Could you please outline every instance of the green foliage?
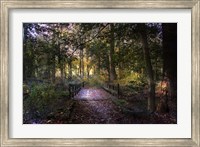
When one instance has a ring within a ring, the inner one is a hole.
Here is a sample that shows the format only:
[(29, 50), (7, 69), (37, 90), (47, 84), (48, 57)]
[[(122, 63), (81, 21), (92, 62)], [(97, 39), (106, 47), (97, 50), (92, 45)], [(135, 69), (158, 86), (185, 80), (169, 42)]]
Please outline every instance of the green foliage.
[(126, 106), (128, 102), (126, 100), (122, 99), (112, 99), (113, 102), (120, 107), (122, 107)]
[(86, 80), (86, 84), (87, 83), (91, 86), (98, 86), (96, 87), (100, 86), (99, 87), (103, 85), (105, 80), (103, 76), (101, 76), (97, 75), (99, 76), (94, 76)]
[[(136, 91), (142, 90), (147, 83), (146, 77), (147, 75), (145, 68), (145, 63), (140, 34), (142, 30), (140, 29), (143, 24), (131, 23), (115, 23), (113, 24), (107, 23), (46, 23), (42, 24), (38, 23), (28, 23), (24, 25), (24, 74), (27, 78), (34, 77), (48, 80), (57, 85), (57, 79), (60, 78), (59, 82), (67, 84), (71, 82), (75, 82), (85, 81), (94, 86), (100, 86), (106, 81), (112, 80), (117, 78), (114, 82), (127, 87), (131, 90)], [(161, 24), (153, 23), (152, 24), (146, 23), (147, 30), (147, 40), (149, 48), (153, 71), (154, 71), (154, 79), (158, 81), (161, 77), (163, 65), (162, 54), (162, 35)], [(42, 94), (45, 95), (39, 97), (52, 97), (47, 94)], [(62, 93), (63, 97), (68, 93)], [(113, 50), (111, 53), (111, 46)]]
[(28, 94), (30, 91), (30, 89), (27, 84), (23, 84), (23, 94)]
[[(58, 108), (54, 106), (57, 104), (60, 98), (66, 97), (68, 96), (68, 92), (59, 90), (56, 90), (55, 86), (51, 84), (47, 84), (41, 83), (43, 84), (32, 84), (31, 89), (29, 93), (29, 95), (25, 100), (24, 98), (23, 108), (24, 106), (23, 112), (24, 110), (24, 119), (26, 122), (26, 119), (34, 118), (36, 119), (38, 118), (42, 119), (41, 118), (45, 119), (51, 112), (55, 112)], [(28, 115), (28, 118), (27, 117)]]
[(117, 81), (120, 85), (129, 85), (135, 87), (142, 87), (147, 84), (146, 78), (143, 74), (134, 72), (135, 73), (132, 73), (124, 78)]
[(125, 78), (115, 81), (115, 82), (120, 84), (120, 90), (122, 94), (122, 95), (126, 96), (130, 96), (138, 93), (145, 90), (146, 85), (148, 85), (147, 82), (147, 80), (144, 74), (134, 72), (129, 75), (128, 74)]

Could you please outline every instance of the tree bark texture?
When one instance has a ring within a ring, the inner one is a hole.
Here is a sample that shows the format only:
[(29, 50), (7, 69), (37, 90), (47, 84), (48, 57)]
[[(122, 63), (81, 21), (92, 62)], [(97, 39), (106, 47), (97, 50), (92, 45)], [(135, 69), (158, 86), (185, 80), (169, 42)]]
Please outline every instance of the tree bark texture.
[(149, 47), (147, 37), (147, 29), (145, 24), (141, 24), (140, 32), (141, 38), (143, 49), (144, 58), (146, 66), (147, 77), (148, 77), (149, 90), (148, 105), (148, 109), (150, 112), (154, 112), (155, 110), (155, 87), (153, 71), (151, 61)]
[(164, 23), (163, 25), (162, 23), (163, 35), (163, 62), (164, 60), (163, 67), (164, 65), (163, 70), (164, 77), (168, 78), (169, 80), (169, 97), (173, 99), (176, 98), (177, 84), (177, 24), (175, 23)]
[(111, 35), (110, 40), (111, 38), (110, 43), (109, 58), (109, 66), (110, 72), (109, 70), (110, 76), (110, 82), (114, 82), (112, 81), (116, 80), (117, 75), (116, 74), (114, 60), (114, 52), (115, 44), (114, 29), (114, 24), (110, 24), (110, 37)]

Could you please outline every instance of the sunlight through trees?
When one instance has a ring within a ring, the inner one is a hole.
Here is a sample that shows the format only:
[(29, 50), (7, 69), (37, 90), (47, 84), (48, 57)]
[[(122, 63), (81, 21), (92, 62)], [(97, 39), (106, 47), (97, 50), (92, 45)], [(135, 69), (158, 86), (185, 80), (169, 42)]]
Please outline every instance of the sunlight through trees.
[[(163, 106), (167, 109), (169, 101), (173, 101), (176, 106), (177, 80), (177, 24), (173, 23), (99, 23), (23, 23), (23, 74), (24, 96), (30, 100), (36, 97), (45, 97), (45, 92), (50, 93), (46, 90), (42, 96), (34, 90), (37, 89), (37, 85), (51, 85), (52, 96), (53, 94), (55, 99), (63, 96), (68, 97), (67, 89), (69, 85), (83, 82), (87, 85), (101, 87), (107, 83), (118, 84), (120, 87), (121, 97), (129, 97), (141, 94), (145, 95), (146, 99), (146, 110), (152, 113), (156, 111), (162, 111), (166, 112), (169, 110), (163, 110)], [(162, 88), (162, 82), (168, 83), (166, 88)], [(28, 110), (29, 105), (26, 102), (27, 113), (34, 110)], [(53, 93), (59, 91), (60, 95)], [(39, 87), (43, 90), (46, 88)], [(49, 108), (45, 106), (47, 110)]]

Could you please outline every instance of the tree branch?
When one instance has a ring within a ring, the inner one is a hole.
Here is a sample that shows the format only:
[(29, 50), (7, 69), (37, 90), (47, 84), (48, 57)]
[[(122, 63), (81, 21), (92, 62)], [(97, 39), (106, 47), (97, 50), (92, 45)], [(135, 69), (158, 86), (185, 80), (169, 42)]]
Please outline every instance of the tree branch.
[(79, 47), (89, 42), (90, 42), (98, 36), (101, 32), (102, 31), (109, 25), (107, 23), (105, 26), (100, 29), (99, 30), (97, 34), (91, 39), (83, 43), (79, 44), (69, 57), (70, 59), (72, 57), (75, 52), (76, 52)]

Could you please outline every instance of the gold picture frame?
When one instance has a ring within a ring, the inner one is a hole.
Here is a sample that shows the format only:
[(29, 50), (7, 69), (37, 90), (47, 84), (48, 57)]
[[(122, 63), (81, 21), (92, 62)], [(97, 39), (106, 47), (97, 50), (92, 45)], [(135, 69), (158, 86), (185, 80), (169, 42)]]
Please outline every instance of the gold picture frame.
[[(36, 1), (8, 0), (1, 0), (1, 27), (0, 31), (1, 35), (0, 62), (0, 89), (1, 107), (0, 111), (1, 119), (0, 125), (1, 129), (1, 138), (0, 142), (2, 147), (11, 146), (196, 146), (200, 146), (200, 108), (199, 110), (200, 102), (200, 60), (200, 0), (176, 0), (178, 1), (172, 0), (148, 1), (143, 0), (135, 1), (125, 1), (121, 0), (101, 1), (89, 0), (73, 1), (57, 0), (53, 1), (49, 0), (45, 1)], [(187, 8), (192, 10), (192, 86), (192, 121), (192, 135), (191, 139), (148, 139), (144, 138), (136, 139), (107, 139), (109, 138), (101, 139), (49, 139), (19, 139), (9, 138), (9, 110), (9, 67), (9, 58), (8, 54), (9, 50), (8, 32), (9, 20), (9, 9), (21, 9), (23, 8), (38, 8), (42, 9), (46, 8), (50, 9), (61, 8), (111, 8), (136, 9), (141, 8), (164, 9), (168, 8), (175, 9)]]

